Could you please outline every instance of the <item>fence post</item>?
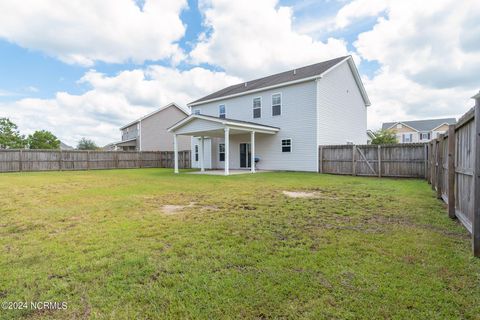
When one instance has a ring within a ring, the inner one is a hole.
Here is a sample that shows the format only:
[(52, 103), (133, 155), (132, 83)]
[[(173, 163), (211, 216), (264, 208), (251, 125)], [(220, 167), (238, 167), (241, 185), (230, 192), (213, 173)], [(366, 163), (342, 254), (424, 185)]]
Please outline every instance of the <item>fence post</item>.
[(474, 179), (474, 188), (473, 192), (474, 196), (473, 202), (472, 237), (472, 241), (473, 253), (475, 257), (480, 257), (480, 94), (476, 96), (474, 126), (475, 124), (475, 146), (474, 150), (475, 154)]
[(91, 169), (90, 168), (90, 152), (91, 151), (87, 150), (87, 170)]
[(431, 186), (432, 190), (435, 190), (435, 186), (436, 182), (435, 183), (436, 178), (435, 174), (436, 160), (436, 155), (437, 157), (436, 150), (436, 139), (435, 139), (431, 141), (431, 150), (432, 148), (431, 156), (432, 154), (431, 161), (431, 174), (430, 172), (431, 178)]
[(59, 170), (62, 171), (63, 171), (63, 150), (60, 150), (59, 155)]
[(428, 148), (426, 143), (424, 146), (424, 172), (425, 178), (428, 182)]
[(23, 170), (23, 152), (20, 148), (19, 153), (19, 171), (22, 172)]
[(381, 168), (381, 145), (378, 145), (377, 151), (378, 155), (377, 154), (378, 158), (378, 177), (380, 178), (382, 177), (381, 172), (382, 171)]
[(354, 145), (352, 145), (352, 175), (355, 176), (356, 174), (356, 146)]
[(319, 173), (323, 173), (323, 148), (321, 145), (319, 148), (319, 168), (318, 166)]
[(455, 141), (455, 125), (449, 125), (448, 134), (448, 176), (448, 214), (451, 219), (455, 218)]
[(141, 159), (141, 152), (139, 151), (137, 151), (137, 166), (138, 168), (142, 168)]
[(440, 199), (442, 198), (443, 176), (443, 156), (444, 138), (444, 134), (440, 134), (438, 138), (438, 146), (437, 151), (438, 155), (437, 160), (437, 198)]
[(118, 153), (117, 151), (113, 151), (115, 152), (114, 154), (114, 158), (115, 168), (118, 169), (119, 169), (119, 164)]

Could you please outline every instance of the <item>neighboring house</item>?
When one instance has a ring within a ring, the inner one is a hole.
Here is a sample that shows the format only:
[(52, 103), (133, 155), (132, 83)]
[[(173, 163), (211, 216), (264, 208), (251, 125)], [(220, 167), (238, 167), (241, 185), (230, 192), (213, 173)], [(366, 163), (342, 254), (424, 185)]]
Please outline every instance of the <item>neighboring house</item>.
[(366, 135), (367, 133), (367, 144), (371, 144), (373, 140), (375, 137), (375, 133), (371, 130), (367, 130)]
[(110, 143), (106, 145), (101, 148), (104, 151), (117, 151), (121, 149), (114, 143)]
[(193, 114), (168, 129), (177, 137), (192, 136), (192, 167), (224, 169), (226, 174), (232, 169), (249, 169), (253, 172), (257, 169), (274, 170), (318, 171), (318, 145), (354, 143), (359, 144), (366, 144), (367, 116), (367, 107), (370, 103), (354, 62), (350, 55), (231, 86), (206, 96), (189, 104)]
[(60, 149), (63, 150), (74, 150), (74, 148), (68, 145), (61, 141), (60, 142)]
[[(119, 150), (156, 151), (173, 151), (173, 135), (166, 130), (177, 122), (187, 117), (190, 113), (174, 103), (171, 103), (163, 107), (122, 127), (120, 128), (122, 135), (121, 141), (113, 144), (115, 146), (107, 146), (112, 150), (121, 149)], [(190, 138), (186, 137), (181, 137), (178, 141), (179, 150), (190, 150)]]
[(408, 143), (427, 142), (436, 138), (439, 134), (444, 133), (448, 130), (448, 125), (457, 123), (455, 118), (444, 118), (442, 119), (432, 119), (408, 121), (404, 121), (384, 123), (382, 126), (383, 130), (392, 130), (396, 135), (399, 143)]

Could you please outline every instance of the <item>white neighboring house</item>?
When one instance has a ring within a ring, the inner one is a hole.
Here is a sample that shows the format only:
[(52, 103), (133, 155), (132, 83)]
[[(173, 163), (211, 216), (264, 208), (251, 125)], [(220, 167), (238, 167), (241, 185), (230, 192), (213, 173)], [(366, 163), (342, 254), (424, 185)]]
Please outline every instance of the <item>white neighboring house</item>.
[(438, 135), (447, 131), (450, 124), (456, 124), (456, 118), (444, 118), (440, 119), (431, 119), (408, 121), (404, 121), (383, 123), (382, 128), (384, 130), (392, 130), (396, 135), (399, 143), (410, 143), (427, 142), (438, 137)]
[(227, 87), (188, 104), (193, 114), (168, 129), (175, 134), (177, 141), (182, 136), (192, 136), (192, 166), (203, 169), (224, 169), (227, 176), (230, 169), (250, 169), (253, 173), (256, 169), (271, 170), (318, 171), (318, 145), (354, 143), (366, 144), (367, 108), (370, 102), (351, 56), (346, 56)]
[[(189, 112), (175, 103), (171, 103), (154, 111), (120, 128), (122, 135), (121, 141), (112, 144), (107, 146), (110, 150), (117, 150), (156, 151), (173, 151), (173, 135), (166, 130), (174, 124), (179, 121), (186, 118), (189, 114)], [(181, 137), (178, 141), (179, 150), (190, 150), (190, 138), (186, 137)]]

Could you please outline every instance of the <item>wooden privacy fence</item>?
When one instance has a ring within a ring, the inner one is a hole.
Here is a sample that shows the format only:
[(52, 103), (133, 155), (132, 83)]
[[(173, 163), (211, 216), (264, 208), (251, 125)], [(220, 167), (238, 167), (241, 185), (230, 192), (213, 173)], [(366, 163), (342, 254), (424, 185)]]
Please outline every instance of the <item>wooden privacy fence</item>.
[[(130, 151), (89, 151), (67, 150), (46, 150), (2, 149), (0, 152), (0, 172), (37, 171), (87, 170), (102, 169), (145, 168), (173, 168), (174, 164), (174, 155), (173, 151), (144, 151), (140, 152)], [(190, 151), (179, 151), (179, 168), (191, 168), (191, 162)]]
[(417, 144), (368, 145), (345, 145), (323, 146), (319, 146), (319, 173), (325, 173), (366, 176), (425, 178), (427, 173), (427, 145), (422, 142)]
[(460, 119), (456, 125), (450, 125), (448, 132), (431, 141), (428, 146), (428, 163), (429, 167), (427, 179), (437, 193), (437, 197), (447, 203), (449, 217), (458, 219), (472, 235), (472, 244), (474, 256), (480, 256), (480, 103), (478, 98), (475, 106)]

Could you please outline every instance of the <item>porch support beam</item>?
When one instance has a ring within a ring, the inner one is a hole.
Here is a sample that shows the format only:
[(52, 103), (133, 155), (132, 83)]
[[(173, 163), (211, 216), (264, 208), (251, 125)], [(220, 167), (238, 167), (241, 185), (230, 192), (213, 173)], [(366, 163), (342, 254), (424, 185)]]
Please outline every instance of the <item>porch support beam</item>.
[(177, 134), (172, 135), (174, 136), (174, 173), (178, 174), (179, 173), (178, 166), (178, 147), (177, 138)]
[(225, 148), (225, 156), (224, 173), (225, 175), (229, 175), (229, 143), (230, 129), (229, 127), (225, 127), (224, 130), (225, 134), (224, 138)]
[(201, 136), (200, 141), (200, 166), (201, 172), (203, 172), (205, 171), (204, 160), (204, 136)]
[(251, 131), (251, 173), (255, 173), (255, 131)]

